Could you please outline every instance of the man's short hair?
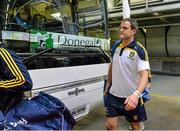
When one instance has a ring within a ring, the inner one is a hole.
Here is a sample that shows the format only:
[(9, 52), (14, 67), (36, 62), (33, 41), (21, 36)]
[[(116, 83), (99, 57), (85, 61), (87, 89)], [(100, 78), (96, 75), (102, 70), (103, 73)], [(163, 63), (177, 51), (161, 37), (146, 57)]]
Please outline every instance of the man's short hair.
[(136, 20), (132, 18), (126, 18), (121, 21), (123, 22), (127, 21), (130, 22), (132, 30), (133, 29), (139, 30), (138, 29), (138, 24)]

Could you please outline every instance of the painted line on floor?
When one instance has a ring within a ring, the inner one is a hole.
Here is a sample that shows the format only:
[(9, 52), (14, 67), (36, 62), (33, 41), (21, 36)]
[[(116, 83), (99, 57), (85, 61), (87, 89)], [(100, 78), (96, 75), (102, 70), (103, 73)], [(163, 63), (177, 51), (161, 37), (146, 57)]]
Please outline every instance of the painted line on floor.
[(180, 97), (168, 96), (161, 95), (159, 94), (153, 93), (149, 95), (157, 97), (164, 99), (171, 99), (180, 101)]

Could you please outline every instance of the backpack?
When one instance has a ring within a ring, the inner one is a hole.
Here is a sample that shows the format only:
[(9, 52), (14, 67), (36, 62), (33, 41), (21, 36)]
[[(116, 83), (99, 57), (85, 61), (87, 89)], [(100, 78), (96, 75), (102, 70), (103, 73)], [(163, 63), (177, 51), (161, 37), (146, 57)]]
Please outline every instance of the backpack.
[(23, 101), (10, 110), (5, 114), (3, 114), (0, 110), (0, 130), (63, 130), (61, 131), (68, 130), (72, 130), (72, 129), (76, 123), (75, 119), (73, 117), (67, 107), (58, 99), (50, 95), (43, 92), (40, 92), (38, 95), (29, 100), (29, 99)]

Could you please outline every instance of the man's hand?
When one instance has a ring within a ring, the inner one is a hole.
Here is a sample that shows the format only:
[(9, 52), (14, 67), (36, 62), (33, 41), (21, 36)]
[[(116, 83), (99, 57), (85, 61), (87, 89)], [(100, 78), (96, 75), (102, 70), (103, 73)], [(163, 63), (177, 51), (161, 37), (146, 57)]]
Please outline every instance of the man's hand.
[(137, 95), (133, 94), (129, 96), (128, 96), (125, 101), (124, 104), (125, 104), (125, 108), (127, 111), (134, 110), (138, 104), (138, 101), (139, 97)]
[(104, 96), (107, 96), (109, 91), (110, 85), (107, 85), (105, 88), (104, 92)]

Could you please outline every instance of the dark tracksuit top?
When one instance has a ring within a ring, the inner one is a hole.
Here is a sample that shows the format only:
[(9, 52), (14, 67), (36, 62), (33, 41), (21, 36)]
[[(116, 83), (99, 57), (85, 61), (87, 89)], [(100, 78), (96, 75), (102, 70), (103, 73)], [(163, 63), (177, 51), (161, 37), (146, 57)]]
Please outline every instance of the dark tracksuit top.
[(0, 46), (0, 110), (4, 113), (8, 109), (15, 105), (21, 101), (23, 97), (23, 92), (26, 91), (31, 90), (32, 88), (32, 81), (27, 69), (20, 58), (12, 51), (5, 48), (1, 45)]

